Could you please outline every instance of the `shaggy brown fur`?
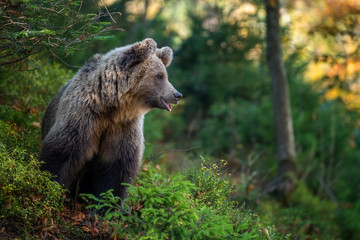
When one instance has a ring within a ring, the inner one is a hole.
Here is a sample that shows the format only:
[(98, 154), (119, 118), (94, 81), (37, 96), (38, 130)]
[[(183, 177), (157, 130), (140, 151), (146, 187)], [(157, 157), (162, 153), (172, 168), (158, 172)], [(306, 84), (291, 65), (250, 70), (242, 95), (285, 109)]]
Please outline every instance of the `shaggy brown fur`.
[(109, 189), (114, 189), (115, 194), (123, 198), (126, 194), (125, 188), (120, 184), (130, 182), (138, 173), (144, 148), (143, 141), (143, 125), (144, 115), (153, 108), (165, 109), (171, 112), (171, 104), (177, 104), (182, 95), (169, 83), (166, 68), (172, 61), (172, 50), (168, 47), (157, 49), (155, 41), (151, 39), (145, 39), (144, 41), (123, 47), (117, 48), (104, 55), (96, 55), (86, 64), (77, 73), (59, 92), (51, 102), (46, 110), (42, 124), (43, 144), (40, 159), (45, 162), (42, 168), (56, 175), (56, 180), (67, 187), (75, 196), (79, 192), (92, 193), (97, 195)]

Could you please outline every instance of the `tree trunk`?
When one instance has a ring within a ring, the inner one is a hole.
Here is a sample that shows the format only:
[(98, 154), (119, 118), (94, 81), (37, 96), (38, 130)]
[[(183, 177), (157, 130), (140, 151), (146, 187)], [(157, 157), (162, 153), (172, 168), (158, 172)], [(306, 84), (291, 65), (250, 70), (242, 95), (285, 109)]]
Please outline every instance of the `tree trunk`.
[(269, 191), (278, 193), (283, 197), (287, 198), (293, 191), (296, 187), (296, 157), (293, 128), (290, 105), (289, 88), (284, 65), (282, 59), (281, 32), (279, 22), (279, 0), (265, 0), (267, 16), (266, 17), (267, 30), (266, 35), (266, 45), (267, 43), (266, 54), (267, 62), (272, 82), (272, 91), (275, 127), (276, 133), (276, 138), (277, 156), (279, 161), (278, 176), (271, 184)]

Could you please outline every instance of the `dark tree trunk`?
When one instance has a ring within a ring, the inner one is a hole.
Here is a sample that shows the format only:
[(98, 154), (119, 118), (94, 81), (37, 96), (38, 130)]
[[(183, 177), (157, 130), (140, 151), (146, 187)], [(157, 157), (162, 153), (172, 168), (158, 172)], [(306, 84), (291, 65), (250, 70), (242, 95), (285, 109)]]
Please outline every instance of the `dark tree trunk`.
[(267, 30), (266, 35), (266, 45), (267, 43), (266, 54), (267, 62), (272, 82), (272, 92), (273, 100), (274, 118), (276, 133), (276, 140), (277, 154), (279, 162), (278, 173), (278, 177), (267, 187), (269, 187), (268, 191), (280, 193), (279, 194), (283, 197), (287, 198), (292, 193), (296, 186), (296, 155), (294, 143), (294, 137), (291, 113), (289, 91), (285, 68), (282, 59), (281, 32), (279, 22), (279, 0), (265, 0), (267, 16), (266, 17)]

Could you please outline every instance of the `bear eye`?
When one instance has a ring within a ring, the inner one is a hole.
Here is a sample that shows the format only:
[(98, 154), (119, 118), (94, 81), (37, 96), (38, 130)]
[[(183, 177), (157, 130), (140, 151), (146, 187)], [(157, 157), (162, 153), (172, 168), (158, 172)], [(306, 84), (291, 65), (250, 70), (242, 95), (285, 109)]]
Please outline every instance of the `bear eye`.
[(160, 73), (162, 74), (157, 74), (156, 77), (157, 80), (162, 81), (166, 78), (165, 77), (164, 74)]

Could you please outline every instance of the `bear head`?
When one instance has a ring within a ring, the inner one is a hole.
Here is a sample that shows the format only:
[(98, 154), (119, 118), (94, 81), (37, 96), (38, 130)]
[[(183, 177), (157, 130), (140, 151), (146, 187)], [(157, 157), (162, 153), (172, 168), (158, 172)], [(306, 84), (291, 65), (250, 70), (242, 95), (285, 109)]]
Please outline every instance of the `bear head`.
[(120, 67), (128, 69), (132, 73), (131, 86), (129, 89), (129, 93), (139, 102), (148, 109), (157, 108), (164, 109), (170, 112), (172, 108), (171, 104), (177, 104), (182, 97), (182, 94), (175, 89), (169, 81), (166, 69), (172, 61), (173, 53), (172, 49), (168, 47), (157, 48), (156, 42), (152, 39), (148, 38), (141, 42), (130, 45), (128, 50), (124, 54), (120, 63)]

